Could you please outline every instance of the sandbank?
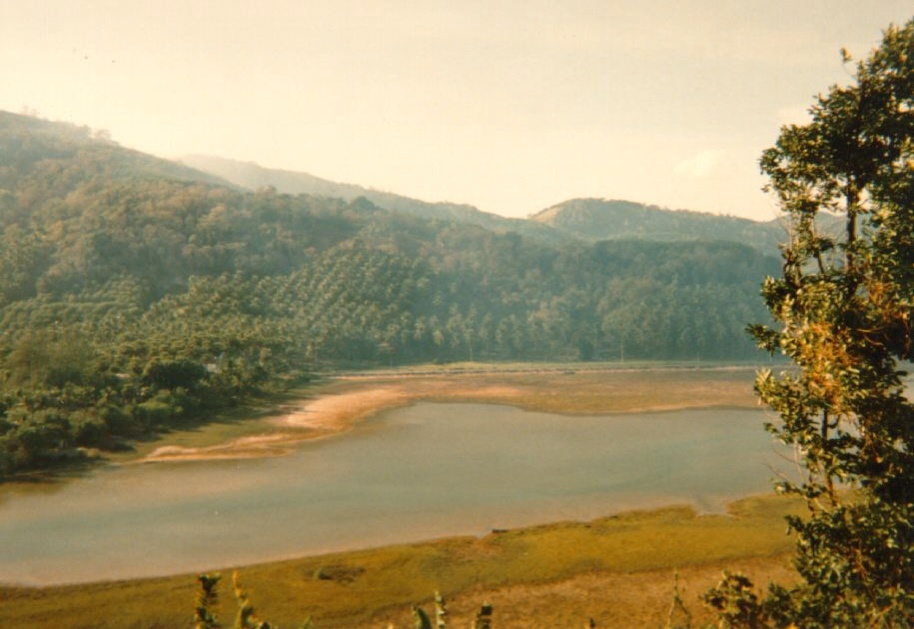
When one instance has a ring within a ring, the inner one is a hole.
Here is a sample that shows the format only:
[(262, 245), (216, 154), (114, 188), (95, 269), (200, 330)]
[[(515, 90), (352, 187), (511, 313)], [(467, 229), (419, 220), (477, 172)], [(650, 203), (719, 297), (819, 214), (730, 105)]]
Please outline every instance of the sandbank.
[(268, 422), (271, 428), (269, 433), (242, 437), (206, 447), (161, 446), (134, 462), (145, 463), (180, 461), (234, 459), (289, 455), (300, 442), (331, 437), (348, 432), (360, 422), (379, 412), (420, 401), (443, 402), (469, 402), (507, 404), (549, 412), (575, 414), (634, 412), (653, 412), (719, 406), (752, 407), (757, 405), (748, 376), (732, 371), (676, 371), (597, 373), (550, 373), (542, 372), (396, 375), (386, 374), (375, 377), (335, 377), (318, 396), (283, 405)]

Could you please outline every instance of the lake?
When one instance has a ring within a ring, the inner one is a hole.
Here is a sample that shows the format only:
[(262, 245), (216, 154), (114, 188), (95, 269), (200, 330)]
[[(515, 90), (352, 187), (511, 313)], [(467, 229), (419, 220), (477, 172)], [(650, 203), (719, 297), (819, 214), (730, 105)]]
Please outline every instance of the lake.
[(628, 509), (687, 503), (704, 512), (718, 512), (733, 498), (770, 491), (773, 469), (792, 468), (763, 428), (763, 411), (721, 409), (596, 416), (561, 416), (496, 405), (421, 403), (377, 415), (346, 435), (302, 445), (296, 453), (284, 457), (254, 460), (108, 466), (76, 479), (48, 487), (6, 491), (0, 502), (0, 582), (43, 585), (173, 574), (334, 551), (462, 534), (484, 534), (492, 530), (567, 519), (591, 519)]

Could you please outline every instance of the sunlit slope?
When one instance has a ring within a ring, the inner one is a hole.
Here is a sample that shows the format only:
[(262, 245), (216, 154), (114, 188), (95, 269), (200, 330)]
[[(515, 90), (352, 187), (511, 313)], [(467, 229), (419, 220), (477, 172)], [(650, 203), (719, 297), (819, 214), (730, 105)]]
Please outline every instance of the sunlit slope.
[(782, 241), (785, 235), (784, 229), (777, 221), (761, 222), (730, 216), (723, 216), (684, 210), (671, 210), (629, 201), (598, 199), (573, 199), (548, 208), (532, 216), (530, 220), (549, 226), (573, 236), (590, 241), (601, 240), (640, 239), (668, 241), (694, 241), (725, 240), (746, 244), (768, 254), (777, 254), (777, 243)]

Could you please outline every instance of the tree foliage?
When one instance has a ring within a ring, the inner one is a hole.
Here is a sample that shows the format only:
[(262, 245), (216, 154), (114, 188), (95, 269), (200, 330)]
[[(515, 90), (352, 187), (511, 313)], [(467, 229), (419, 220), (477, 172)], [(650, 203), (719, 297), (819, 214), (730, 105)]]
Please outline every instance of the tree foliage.
[[(900, 364), (914, 358), (911, 315), (914, 296), (914, 21), (887, 29), (881, 47), (855, 66), (851, 85), (833, 87), (810, 108), (810, 123), (784, 127), (775, 146), (764, 152), (760, 165), (790, 223), (790, 241), (783, 246), (783, 275), (765, 280), (762, 293), (776, 325), (751, 327), (762, 348), (788, 356), (797, 368), (778, 374), (760, 373), (755, 389), (781, 419), (768, 427), (782, 442), (796, 447), (803, 461), (803, 481), (779, 483), (779, 490), (804, 497), (810, 510), (806, 518), (789, 518), (789, 528), (797, 537), (795, 564), (803, 581), (794, 588), (771, 586), (765, 598), (757, 601), (745, 581), (731, 575), (708, 597), (726, 621), (737, 618), (808, 627), (857, 626), (912, 626), (914, 620), (914, 407), (907, 395)], [(822, 214), (835, 214), (843, 220), (840, 231), (823, 230)]]

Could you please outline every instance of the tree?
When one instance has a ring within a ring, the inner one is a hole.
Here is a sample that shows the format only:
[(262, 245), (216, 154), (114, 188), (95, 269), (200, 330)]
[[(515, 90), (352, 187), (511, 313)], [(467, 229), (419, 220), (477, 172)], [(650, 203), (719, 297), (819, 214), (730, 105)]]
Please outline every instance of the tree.
[(796, 366), (779, 374), (760, 372), (755, 391), (781, 418), (767, 428), (783, 442), (798, 449), (803, 465), (801, 481), (779, 483), (778, 490), (804, 498), (809, 514), (787, 520), (796, 538), (795, 564), (802, 580), (793, 588), (771, 585), (765, 598), (755, 601), (739, 575), (730, 575), (705, 599), (719, 610), (740, 609), (745, 617), (784, 626), (911, 626), (914, 622), (914, 405), (906, 398), (900, 362), (914, 359), (912, 324), (914, 289), (914, 19), (903, 26), (886, 29), (881, 46), (852, 67), (852, 84), (833, 87), (810, 108), (811, 122), (783, 127), (775, 146), (764, 152), (760, 163), (789, 225), (789, 242), (782, 247), (783, 275), (765, 280), (762, 292), (774, 323), (749, 327), (762, 348), (786, 355)]

